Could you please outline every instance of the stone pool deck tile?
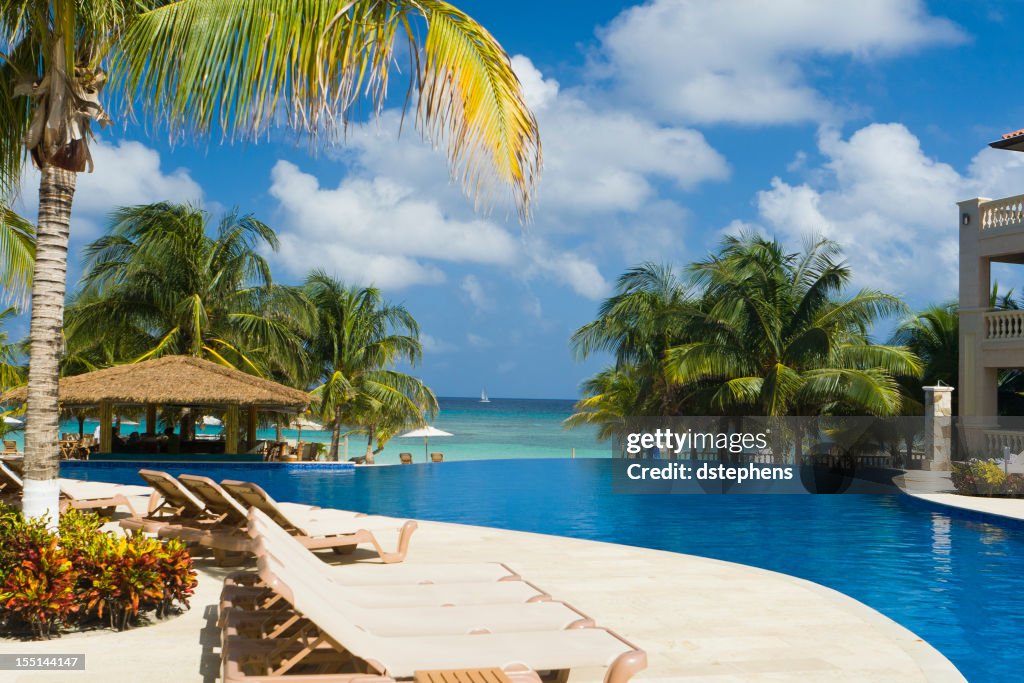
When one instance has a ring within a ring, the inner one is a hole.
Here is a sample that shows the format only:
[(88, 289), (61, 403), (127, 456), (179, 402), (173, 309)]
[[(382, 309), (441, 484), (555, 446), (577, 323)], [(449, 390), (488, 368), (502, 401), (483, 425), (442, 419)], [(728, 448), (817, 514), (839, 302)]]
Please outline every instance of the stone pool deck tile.
[[(502, 561), (557, 598), (568, 602), (648, 651), (649, 668), (633, 679), (639, 683), (761, 681), (852, 681), (867, 682), (962, 681), (963, 677), (932, 647), (879, 613), (839, 593), (793, 577), (735, 564), (667, 552), (542, 535), (422, 521), (409, 550), (408, 563)], [(162, 623), (122, 633), (105, 632), (70, 636), (44, 643), (1, 643), (0, 651), (32, 654), (86, 652), (88, 671), (79, 674), (23, 673), (12, 679), (32, 683), (51, 681), (177, 683), (216, 680), (218, 635), (212, 621), (223, 576), (231, 570), (202, 565), (199, 590), (190, 612)], [(597, 683), (603, 680), (604, 669), (574, 670), (569, 683)], [(371, 563), (370, 554), (357, 551), (350, 559)]]

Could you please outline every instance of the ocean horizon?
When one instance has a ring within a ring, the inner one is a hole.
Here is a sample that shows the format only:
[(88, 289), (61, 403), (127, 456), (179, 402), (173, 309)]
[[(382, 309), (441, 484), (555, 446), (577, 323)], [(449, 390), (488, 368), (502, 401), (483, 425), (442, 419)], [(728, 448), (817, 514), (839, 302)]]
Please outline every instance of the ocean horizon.
[[(597, 427), (585, 426), (566, 431), (562, 423), (573, 411), (575, 399), (540, 399), (491, 397), (490, 403), (482, 403), (478, 397), (439, 397), (440, 414), (430, 424), (439, 429), (452, 433), (451, 437), (430, 438), (428, 452), (442, 452), (446, 461), (461, 460), (519, 458), (571, 458), (574, 452), (577, 458), (611, 458), (611, 445), (597, 440)], [(394, 464), (399, 462), (399, 453), (410, 452), (415, 462), (424, 462), (429, 456), (424, 453), (424, 439), (395, 437), (374, 458), (378, 464)], [(348, 437), (347, 452), (344, 438), (339, 451), (339, 459), (345, 459), (365, 455), (366, 439), (362, 434)], [(304, 442), (330, 443), (330, 432), (303, 430), (301, 436)], [(122, 424), (121, 434), (126, 437), (134, 431), (144, 431), (145, 425), (142, 419), (140, 424)], [(276, 437), (274, 428), (260, 428), (256, 438), (272, 440)], [(78, 424), (75, 419), (61, 422), (61, 432), (77, 432)], [(298, 440), (299, 432), (293, 429), (283, 429), (282, 436), (287, 440)], [(5, 438), (17, 440), (19, 450), (23, 448), (23, 434), (19, 431)], [(197, 429), (198, 434), (219, 434), (219, 426)], [(95, 420), (85, 420), (85, 433), (91, 433), (99, 422)]]

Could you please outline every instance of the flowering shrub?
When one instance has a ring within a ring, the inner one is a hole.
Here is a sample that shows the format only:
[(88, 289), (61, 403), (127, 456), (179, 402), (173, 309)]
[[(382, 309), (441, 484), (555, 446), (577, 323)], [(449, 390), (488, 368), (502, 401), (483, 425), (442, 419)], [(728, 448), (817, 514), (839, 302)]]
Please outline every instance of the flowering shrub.
[(996, 462), (981, 460), (972, 460), (965, 463), (953, 463), (951, 474), (952, 483), (957, 492), (964, 495), (979, 495), (983, 496), (1004, 495), (1019, 496), (1024, 495), (1024, 475), (1018, 473), (1006, 474), (1002, 466)]
[(121, 630), (135, 623), (142, 612), (152, 611), (160, 619), (179, 607), (187, 609), (197, 581), (191, 558), (182, 542), (175, 540), (165, 542), (138, 534), (127, 536), (100, 531), (102, 522), (97, 515), (71, 510), (61, 517), (57, 534), (49, 531), (41, 521), (24, 521), (18, 513), (0, 509), (0, 622), (8, 628), (28, 626), (37, 637), (46, 638), (63, 626), (78, 626), (95, 619), (105, 620), (113, 628)]

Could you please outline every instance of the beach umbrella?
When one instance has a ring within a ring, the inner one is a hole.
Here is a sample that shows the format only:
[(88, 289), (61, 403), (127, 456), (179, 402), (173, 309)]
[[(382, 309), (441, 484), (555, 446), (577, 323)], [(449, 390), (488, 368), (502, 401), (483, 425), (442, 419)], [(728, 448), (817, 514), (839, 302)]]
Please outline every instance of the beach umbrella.
[(8, 425), (22, 425), (23, 421), (13, 417), (6, 415), (4, 417), (4, 423)]
[(122, 418), (119, 418), (119, 421), (120, 425), (137, 425), (140, 423), (139, 422), (131, 420), (132, 419)]
[(430, 437), (448, 437), (453, 436), (453, 434), (436, 428), (428, 424), (427, 426), (408, 432), (399, 436), (399, 438), (406, 438), (423, 437), (425, 446), (425, 461), (429, 461), (428, 445)]
[(207, 415), (202, 418), (202, 422), (203, 426), (222, 426), (222, 421), (215, 417)]
[(289, 424), (289, 428), (297, 429), (298, 433), (297, 440), (301, 441), (301, 434), (303, 429), (314, 431), (323, 431), (324, 427), (319, 423), (302, 416), (297, 416)]

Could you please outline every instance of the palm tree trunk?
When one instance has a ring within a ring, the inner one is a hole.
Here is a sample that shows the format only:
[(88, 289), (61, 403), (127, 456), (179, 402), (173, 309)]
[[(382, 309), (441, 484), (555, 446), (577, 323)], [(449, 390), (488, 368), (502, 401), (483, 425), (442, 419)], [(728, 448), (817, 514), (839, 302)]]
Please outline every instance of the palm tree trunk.
[(23, 501), (23, 514), (27, 517), (47, 517), (51, 525), (55, 525), (59, 509), (59, 451), (58, 446), (59, 428), (58, 387), (66, 281), (67, 258), (71, 211), (76, 184), (76, 173), (45, 165), (40, 182), (36, 256), (32, 288), (27, 422), (25, 432), (25, 471)]
[(330, 448), (328, 456), (328, 460), (335, 461), (339, 459), (338, 454), (341, 426), (341, 408), (339, 407), (335, 409)]
[(374, 464), (375, 461), (373, 447), (373, 443), (375, 435), (375, 429), (372, 425), (368, 431), (368, 438), (365, 456), (365, 461), (369, 464)]

